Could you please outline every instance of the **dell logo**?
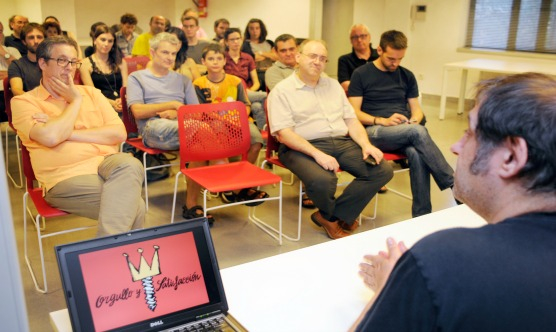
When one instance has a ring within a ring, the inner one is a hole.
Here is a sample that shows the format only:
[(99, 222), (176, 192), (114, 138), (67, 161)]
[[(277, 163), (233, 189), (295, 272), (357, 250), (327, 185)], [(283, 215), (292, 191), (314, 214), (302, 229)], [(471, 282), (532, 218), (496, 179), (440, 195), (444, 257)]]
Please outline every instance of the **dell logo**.
[(152, 328), (153, 327), (159, 326), (164, 324), (162, 320), (160, 320), (150, 323), (150, 327)]

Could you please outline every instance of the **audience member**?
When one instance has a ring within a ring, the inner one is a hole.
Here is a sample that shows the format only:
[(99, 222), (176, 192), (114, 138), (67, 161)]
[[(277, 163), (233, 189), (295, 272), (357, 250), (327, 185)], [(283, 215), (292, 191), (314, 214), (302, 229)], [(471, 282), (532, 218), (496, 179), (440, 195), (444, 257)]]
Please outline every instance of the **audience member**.
[(270, 68), (266, 71), (265, 76), (266, 86), (268, 90), (272, 90), (276, 84), (292, 74), (294, 72), (297, 62), (296, 63), (297, 47), (295, 37), (289, 34), (282, 34), (276, 38), (273, 50), (277, 54), (277, 59)]
[(225, 18), (220, 18), (214, 22), (214, 28), (215, 36), (212, 40), (216, 42), (221, 42), (224, 38), (225, 31), (229, 28), (230, 24), (228, 20)]
[[(318, 226), (322, 226), (330, 238), (335, 239), (345, 237), (358, 226), (357, 217), (380, 188), (392, 178), (393, 174), (391, 167), (383, 158), (382, 152), (371, 144), (365, 131), (348, 101), (344, 91), (336, 80), (321, 76), (327, 61), (328, 51), (323, 41), (307, 40), (301, 44), (296, 59), (299, 67), (295, 73), (276, 85), (269, 95), (269, 113), (270, 133), (276, 136), (281, 143), (278, 156), (281, 162), (297, 176), (306, 186), (307, 193), (319, 210), (311, 215), (312, 221)], [(336, 173), (340, 168), (356, 177), (336, 199), (335, 194), (338, 180)]]
[[(276, 38), (273, 50), (277, 54), (278, 60), (264, 73), (268, 91), (272, 89), (282, 80), (292, 75), (297, 65), (296, 59), (297, 51), (296, 38), (289, 34), (282, 34)], [(307, 194), (303, 194), (302, 199), (302, 207), (310, 209), (314, 209), (316, 207), (313, 201), (309, 198)], [(320, 74), (324, 76), (324, 73)]]
[(43, 24), (49, 23), (52, 22), (58, 24), (58, 26), (60, 26), (61, 33), (58, 33), (71, 38), (76, 41), (77, 41), (76, 37), (75, 36), (72, 32), (61, 29), (61, 24), (59, 20), (56, 17), (52, 16), (47, 16), (44, 21)]
[[(57, 35), (63, 35), (68, 37), (72, 39), (77, 42), (77, 38), (76, 37), (71, 31), (62, 30), (60, 21), (54, 16), (47, 16), (44, 21), (43, 24), (44, 30), (45, 28), (46, 37), (50, 37), (50, 36), (47, 30), (47, 26), (44, 25), (46, 24), (55, 23), (59, 26), (60, 30)], [(78, 55), (79, 59), (83, 59), (83, 53), (80, 47), (78, 47)]]
[(143, 33), (137, 37), (133, 46), (132, 51), (132, 56), (151, 56), (149, 41), (156, 35), (164, 31), (165, 27), (165, 18), (162, 16), (153, 16), (150, 20), (149, 26), (151, 30)]
[[(246, 104), (247, 112), (250, 113), (250, 104), (243, 86), (241, 79), (233, 75), (226, 74), (224, 70), (225, 59), (224, 54), (224, 50), (221, 45), (213, 43), (207, 46), (203, 52), (202, 60), (207, 69), (207, 75), (200, 77), (194, 81), (194, 86), (200, 103), (216, 103), (234, 101), (240, 101)], [(267, 198), (268, 194), (255, 188), (246, 188), (232, 192), (222, 193), (222, 198), (225, 202), (229, 203), (258, 198)], [(191, 218), (202, 216), (202, 209), (197, 203), (198, 194), (201, 187), (193, 181), (188, 181), (186, 206), (194, 206), (187, 211)], [(255, 164), (263, 144), (263, 139), (257, 127), (250, 121), (250, 129), (251, 145), (247, 157), (248, 161)], [(201, 162), (190, 163), (188, 167), (199, 167), (208, 165), (209, 161)], [(263, 202), (247, 203), (247, 205), (254, 206), (262, 204)], [(217, 163), (227, 162), (227, 160), (223, 161), (219, 160), (210, 162)]]
[(128, 73), (127, 63), (123, 61), (121, 53), (115, 42), (115, 36), (107, 25), (98, 25), (92, 38), (95, 51), (92, 55), (83, 60), (83, 64), (80, 69), (81, 79), (84, 85), (95, 86), (106, 97), (115, 111), (122, 112), (122, 105), (120, 95), (120, 90), (122, 86), (126, 86)]
[(119, 31), (121, 30), (121, 25), (118, 23), (114, 23), (116, 24), (112, 24), (109, 28), (109, 29), (114, 35)]
[(430, 213), (432, 209), (430, 195), (430, 178), (431, 174), (441, 190), (451, 188), (454, 182), (453, 171), (423, 125), (425, 119), (418, 100), (419, 94), (417, 82), (412, 72), (399, 65), (407, 49), (407, 38), (402, 32), (391, 30), (382, 34), (378, 50), (379, 58), (356, 69), (352, 76), (348, 91), (349, 99), (359, 119), (365, 127), (369, 137), (375, 146), (384, 151), (391, 152), (401, 151), (407, 156), (410, 169), (410, 180), (413, 199), (412, 210), (413, 217)]
[(378, 58), (377, 50), (372, 48), (371, 37), (368, 27), (363, 24), (354, 24), (350, 30), (350, 40), (352, 47), (352, 52), (341, 56), (338, 60), (338, 80), (347, 93), (350, 82), (350, 80), (354, 70), (359, 67)]
[(103, 22), (98, 21), (98, 22), (93, 23), (90, 28), (89, 36), (91, 37), (93, 45), (92, 43), (92, 45), (85, 48), (84, 53), (85, 57), (89, 57), (95, 52), (94, 45), (94, 35), (97, 27), (101, 25), (107, 25)]
[(145, 204), (141, 197), (143, 177), (143, 167), (137, 159), (127, 153), (118, 153), (118, 144), (126, 139), (125, 127), (108, 102), (96, 88), (73, 84), (74, 71), (81, 65), (77, 56), (77, 44), (73, 39), (63, 36), (48, 38), (38, 46), (37, 57), (42, 73), (42, 80), (40, 86), (23, 95), (14, 97), (12, 101), (13, 111), (13, 123), (22, 142), (29, 151), (35, 175), (45, 191), (45, 200), (52, 206), (70, 213), (99, 220), (97, 236), (102, 236), (124, 232), (142, 227), (145, 216)]
[(183, 30), (177, 27), (171, 27), (168, 32), (174, 35), (178, 38), (179, 44), (179, 50), (176, 56), (176, 60), (173, 69), (177, 72), (188, 77), (193, 81), (201, 76), (197, 65), (193, 59), (187, 56), (188, 44), (187, 39)]
[(37, 23), (30, 23), (25, 26), (21, 32), (21, 37), (28, 51), (25, 56), (11, 63), (8, 69), (8, 74), (11, 91), (15, 96), (20, 95), (39, 86), (41, 78), (41, 71), (38, 65), (36, 52), (39, 45), (45, 38), (45, 32), (41, 25)]
[(62, 35), (62, 31), (60, 26), (58, 23), (50, 21), (51, 22), (46, 22), (42, 24), (43, 29), (45, 30), (46, 38), (55, 36)]
[[(187, 57), (191, 58), (198, 64), (202, 64), (201, 58), (203, 50), (209, 43), (208, 41), (199, 39), (197, 36), (197, 32), (199, 28), (198, 21), (197, 17), (191, 16), (185, 16), (182, 21), (182, 28), (188, 41)], [(204, 67), (202, 71), (203, 73), (207, 70)]]
[(12, 33), (10, 36), (6, 36), (4, 42), (5, 46), (17, 48), (20, 53), (24, 57), (27, 53), (27, 48), (24, 43), (21, 34), (23, 27), (29, 23), (28, 18), (20, 15), (14, 15), (9, 18), (9, 26)]
[(167, 18), (165, 16), (165, 24), (164, 31), (166, 32), (170, 31), (169, 30), (172, 26), (171, 21)]
[(556, 321), (551, 304), (556, 300), (556, 288), (552, 287), (556, 272), (551, 262), (556, 261), (556, 160), (549, 151), (556, 151), (556, 80), (545, 75), (536, 73), (526, 73), (504, 77), (499, 77), (479, 84), (475, 107), (469, 112), (469, 127), (459, 141), (452, 146), (452, 150), (458, 157), (454, 188), (454, 195), (487, 221), (489, 225), (478, 228), (459, 228), (441, 231), (428, 236), (418, 242), (410, 249), (390, 238), (387, 242), (388, 252), (366, 256), (360, 268), (365, 283), (376, 293), (352, 328), (358, 331), (382, 330), (402, 331), (556, 331)]
[(120, 30), (115, 34), (116, 38), (116, 43), (122, 54), (125, 57), (131, 56), (133, 47), (138, 35), (135, 31), (136, 26), (138, 21), (135, 15), (128, 13), (125, 14), (120, 17)]
[[(13, 47), (8, 47), (4, 46), (4, 39), (5, 37), (3, 33), (4, 28), (2, 22), (0, 22), (0, 81), (9, 76), (7, 71), (10, 64), (15, 60), (21, 58), (21, 55), (17, 49)], [(4, 122), (8, 120), (5, 111), (4, 88), (2, 83), (0, 86), (0, 122)]]
[[(198, 23), (199, 15), (198, 11), (195, 10), (191, 8), (186, 8), (188, 9), (185, 9), (181, 16), (181, 23), (183, 24), (185, 17), (195, 17), (197, 20), (197, 25), (199, 25)], [(204, 40), (208, 40), (208, 36), (207, 34), (202, 27), (199, 26), (196, 32), (196, 38)], [(201, 52), (202, 54), (202, 49)]]
[[(127, 94), (128, 104), (137, 122), (139, 131), (146, 146), (168, 150), (179, 150), (177, 111), (183, 104), (199, 104), (198, 99), (190, 79), (173, 71), (172, 70), (178, 50), (179, 41), (175, 35), (163, 31), (150, 40), (152, 64), (147, 69), (134, 72), (129, 76)], [(183, 210), (183, 218), (190, 218), (191, 214), (185, 204)], [(209, 214), (208, 219), (214, 220)]]
[(266, 122), (266, 116), (264, 110), (264, 102), (266, 98), (266, 92), (262, 91), (258, 91), (260, 86), (255, 63), (253, 59), (249, 54), (240, 51), (242, 42), (241, 31), (237, 28), (231, 28), (226, 31), (224, 40), (227, 48), (226, 57), (226, 63), (224, 68), (226, 73), (234, 75), (242, 79), (246, 83), (248, 97), (251, 103), (251, 111), (254, 118), (259, 129), (263, 129)]
[(270, 67), (277, 58), (276, 54), (271, 51), (275, 44), (270, 40), (266, 40), (267, 34), (266, 26), (261, 19), (251, 19), (247, 24), (244, 35), (245, 36), (245, 40), (240, 51), (250, 54), (254, 59), (256, 64), (258, 77), (260, 84), (259, 90), (265, 91), (266, 87), (264, 79), (266, 70)]

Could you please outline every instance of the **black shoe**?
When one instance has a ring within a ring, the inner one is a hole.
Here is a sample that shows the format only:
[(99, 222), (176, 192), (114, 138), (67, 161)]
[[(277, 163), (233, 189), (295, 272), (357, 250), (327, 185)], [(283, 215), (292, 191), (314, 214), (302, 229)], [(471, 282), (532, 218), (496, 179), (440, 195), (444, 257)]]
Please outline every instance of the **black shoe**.
[[(194, 207), (188, 209), (184, 204), (182, 207), (183, 212), (182, 213), (183, 218), (188, 220), (191, 219), (197, 218), (204, 217), (203, 213), (203, 209), (200, 205), (192, 206)], [(213, 216), (211, 215), (207, 215), (206, 217), (209, 223), (209, 226), (212, 227), (215, 220)]]

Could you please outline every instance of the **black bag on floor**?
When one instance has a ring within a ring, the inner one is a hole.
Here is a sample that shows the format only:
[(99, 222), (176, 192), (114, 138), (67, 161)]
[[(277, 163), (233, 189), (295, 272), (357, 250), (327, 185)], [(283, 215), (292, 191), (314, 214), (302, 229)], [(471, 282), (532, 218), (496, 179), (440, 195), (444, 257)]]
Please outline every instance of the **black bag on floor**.
[[(152, 182), (157, 181), (168, 178), (170, 174), (170, 167), (162, 167), (147, 171), (147, 181)], [(171, 159), (170, 159), (163, 154), (159, 154), (153, 155), (147, 154), (146, 159), (146, 168), (158, 166), (167, 165), (171, 163)], [(138, 158), (143, 163), (143, 151), (135, 151), (135, 157)]]

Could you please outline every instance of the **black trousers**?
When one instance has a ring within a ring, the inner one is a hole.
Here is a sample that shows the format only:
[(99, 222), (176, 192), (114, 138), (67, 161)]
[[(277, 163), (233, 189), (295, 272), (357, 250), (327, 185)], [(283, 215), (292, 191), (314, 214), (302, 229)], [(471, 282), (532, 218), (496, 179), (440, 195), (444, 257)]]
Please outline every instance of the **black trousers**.
[(364, 162), (361, 148), (350, 137), (330, 137), (311, 140), (310, 143), (320, 150), (336, 158), (342, 171), (346, 171), (356, 178), (347, 186), (339, 197), (335, 197), (338, 179), (335, 172), (323, 169), (313, 158), (303, 153), (293, 150), (282, 144), (279, 150), (279, 160), (305, 184), (307, 194), (319, 209), (324, 218), (331, 221), (341, 220), (352, 223), (382, 186), (386, 184), (394, 176), (391, 166), (384, 160), (375, 167)]

